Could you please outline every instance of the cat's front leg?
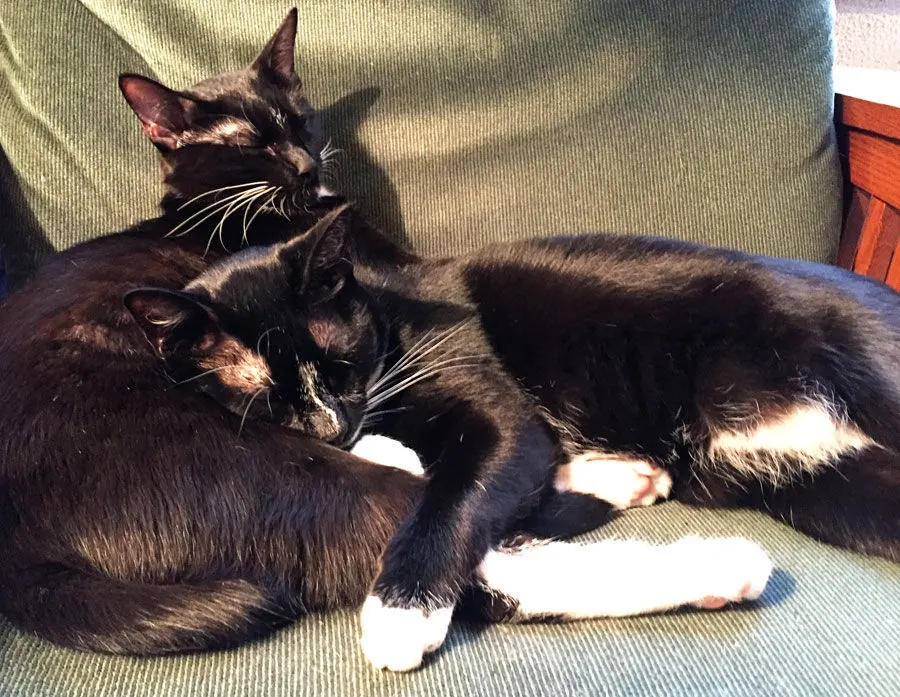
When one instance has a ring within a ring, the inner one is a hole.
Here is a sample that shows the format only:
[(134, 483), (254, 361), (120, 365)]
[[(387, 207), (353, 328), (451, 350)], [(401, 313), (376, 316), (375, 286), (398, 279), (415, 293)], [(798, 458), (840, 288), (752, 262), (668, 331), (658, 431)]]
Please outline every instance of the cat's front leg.
[(478, 560), (488, 551), (489, 539), (479, 513), (484, 507), (485, 491), (481, 489), (458, 491), (464, 484), (433, 476), (413, 513), (390, 542), (382, 558), (382, 570), (362, 610), (362, 648), (368, 660), (377, 667), (398, 671), (412, 670), (421, 663), (424, 655), (439, 648), (444, 641), (459, 593)]
[(555, 442), (536, 419), (513, 419), (514, 427), (499, 423), (489, 412), (469, 403), (459, 403), (431, 421), (424, 419), (423, 436), (412, 445), (423, 452), (429, 465), (429, 481), (411, 516), (403, 523), (382, 556), (382, 569), (362, 610), (362, 648), (368, 660), (377, 667), (400, 671), (416, 669), (426, 653), (436, 650), (443, 644), (457, 599), (492, 542), (492, 535), (504, 530), (521, 514), (523, 506), (538, 504), (535, 494), (547, 483), (557, 450)]
[(558, 467), (554, 484), (557, 491), (585, 494), (606, 501), (619, 510), (637, 506), (648, 506), (660, 499), (668, 498), (672, 488), (672, 478), (668, 473), (649, 459), (621, 453), (614, 453), (590, 449), (581, 453)]

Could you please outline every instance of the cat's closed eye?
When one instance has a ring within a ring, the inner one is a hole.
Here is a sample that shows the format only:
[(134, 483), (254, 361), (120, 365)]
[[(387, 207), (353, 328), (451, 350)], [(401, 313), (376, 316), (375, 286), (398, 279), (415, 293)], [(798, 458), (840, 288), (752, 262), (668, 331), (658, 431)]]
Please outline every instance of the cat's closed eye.
[(183, 135), (183, 144), (216, 144), (237, 147), (244, 147), (251, 148), (263, 146), (260, 134), (256, 127), (248, 121), (232, 118), (227, 118), (213, 122), (205, 127), (200, 127)]

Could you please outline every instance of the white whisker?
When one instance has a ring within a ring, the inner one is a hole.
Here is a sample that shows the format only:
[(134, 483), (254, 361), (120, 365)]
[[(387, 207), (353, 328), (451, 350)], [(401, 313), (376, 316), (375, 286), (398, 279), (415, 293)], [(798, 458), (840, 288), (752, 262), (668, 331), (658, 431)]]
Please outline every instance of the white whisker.
[(478, 367), (479, 363), (471, 364), (458, 364), (446, 366), (438, 369), (417, 374), (415, 377), (411, 377), (399, 384), (394, 386), (376, 398), (369, 401), (370, 406), (375, 407), (394, 397), (418, 383), (436, 376), (449, 370), (464, 368), (469, 369)]
[(244, 410), (238, 432), (238, 435), (240, 435), (242, 431), (243, 426), (247, 417), (249, 410), (253, 402), (257, 399), (259, 395), (268, 390), (270, 388), (262, 388), (254, 393), (252, 397), (248, 400), (248, 404)]
[[(491, 357), (489, 354), (475, 355), (453, 356), (447, 357), (449, 354), (442, 354), (431, 361), (424, 363), (417, 362), (395, 376), (401, 382), (413, 377), (424, 370), (428, 370), (466, 360), (478, 360)], [(372, 390), (366, 396), (371, 400), (377, 399), (387, 390), (400, 383), (389, 381), (381, 386), (378, 390)], [(413, 370), (412, 374), (401, 375), (407, 370)]]
[(249, 182), (222, 187), (204, 192), (190, 199), (179, 206), (176, 210), (181, 210), (196, 201), (207, 196), (224, 191), (239, 188), (245, 188), (268, 184), (266, 181), (256, 181), (254, 182)]
[(208, 370), (196, 375), (181, 381), (175, 382), (175, 385), (181, 385), (201, 378), (207, 375), (231, 368), (241, 367), (237, 364), (233, 364), (219, 367)]
[[(259, 337), (256, 344), (256, 352), (261, 355), (261, 343), (263, 338), (267, 337), (273, 331), (277, 330), (281, 330), (281, 327), (276, 326), (268, 329), (263, 332)], [(270, 342), (267, 341), (267, 355), (270, 350)]]
[[(170, 230), (165, 236), (183, 236), (214, 215), (231, 205), (234, 200), (241, 199), (257, 189), (250, 189), (252, 190), (241, 191), (230, 195), (211, 204), (196, 212)], [(210, 210), (210, 212), (192, 225), (176, 235), (175, 234), (180, 228)]]
[[(437, 375), (447, 370), (461, 368), (474, 368), (484, 364), (477, 362), (477, 360), (490, 357), (487, 353), (486, 355), (457, 356), (448, 358), (424, 365), (418, 370), (397, 383), (388, 386), (374, 395), (371, 395), (367, 401), (367, 408), (373, 408), (402, 392), (421, 381)], [(467, 363), (463, 361), (476, 361)]]
[(423, 358), (437, 349), (462, 330), (472, 320), (466, 320), (429, 339), (430, 330), (386, 373), (369, 389), (369, 393), (375, 392), (390, 379), (420, 362)]
[[(223, 238), (224, 226), (226, 221), (231, 215), (242, 207), (246, 201), (251, 200), (255, 197), (255, 192), (244, 192), (238, 198), (230, 202), (226, 208), (217, 210), (223, 211), (218, 224), (214, 227), (207, 244), (204, 254), (208, 253), (214, 239), (218, 233), (219, 242), (224, 250), (225, 246)], [(266, 191), (270, 191), (273, 187), (269, 187)]]
[(263, 204), (258, 205), (252, 216), (247, 221), (247, 215), (253, 206), (255, 204), (271, 190), (267, 189), (264, 189), (253, 197), (246, 205), (243, 223), (242, 244), (246, 244), (249, 245), (248, 232), (255, 219), (263, 209)]
[(258, 200), (261, 196), (265, 195), (265, 189), (263, 192), (257, 193), (248, 201), (244, 207), (244, 212), (242, 220), (242, 234), (241, 245), (249, 245), (248, 234), (249, 225), (248, 220), (248, 214), (250, 213), (253, 203)]

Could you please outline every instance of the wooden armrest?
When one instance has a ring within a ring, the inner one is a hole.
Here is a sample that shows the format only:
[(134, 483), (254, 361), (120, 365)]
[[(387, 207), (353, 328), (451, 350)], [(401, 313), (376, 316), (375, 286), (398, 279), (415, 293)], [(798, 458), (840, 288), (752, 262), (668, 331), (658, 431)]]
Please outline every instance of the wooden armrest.
[(844, 172), (845, 194), (845, 215), (838, 260), (838, 265), (885, 282), (900, 291), (900, 108), (875, 103), (839, 94), (836, 100), (836, 122)]

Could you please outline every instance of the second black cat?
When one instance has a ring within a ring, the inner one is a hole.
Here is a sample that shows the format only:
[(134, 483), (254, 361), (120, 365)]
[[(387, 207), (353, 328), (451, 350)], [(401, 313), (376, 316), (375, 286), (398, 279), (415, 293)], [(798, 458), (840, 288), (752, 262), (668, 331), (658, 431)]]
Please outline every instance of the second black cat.
[[(239, 254), (212, 268), (178, 293), (145, 289), (128, 295), (128, 305), (171, 369), (248, 418), (274, 421), (347, 446), (366, 428), (396, 438), (422, 455), (429, 479), (423, 496), (390, 543), (363, 615), (363, 645), (372, 661), (384, 663), (383, 648), (403, 632), (405, 612), (428, 615), (453, 606), (466, 579), (509, 520), (541, 503), (542, 516), (523, 522), (551, 535), (571, 534), (600, 524), (610, 508), (651, 502), (667, 493), (694, 504), (755, 506), (821, 540), (900, 561), (900, 296), (883, 286), (834, 268), (769, 259), (664, 240), (594, 235), (497, 246), (455, 259), (416, 261), (391, 269), (351, 264), (348, 248), (354, 234), (352, 219), (337, 212), (335, 221), (289, 243)], [(244, 386), (195, 364), (190, 353), (214, 337), (226, 336), (251, 350), (257, 381)]]

